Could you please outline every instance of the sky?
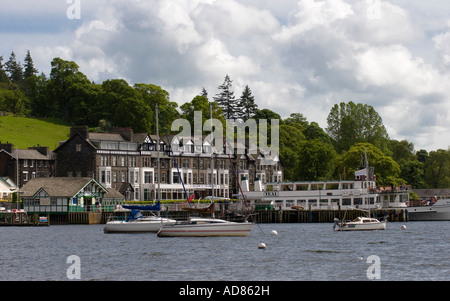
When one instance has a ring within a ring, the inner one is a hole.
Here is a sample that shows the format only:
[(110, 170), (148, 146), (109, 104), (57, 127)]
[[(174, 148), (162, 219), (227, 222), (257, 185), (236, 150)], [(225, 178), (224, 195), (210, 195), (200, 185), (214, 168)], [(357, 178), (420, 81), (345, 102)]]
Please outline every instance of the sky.
[(450, 1), (444, 0), (162, 0), (2, 0), (0, 7), (0, 53), (6, 62), (13, 50), (22, 63), (28, 49), (39, 72), (50, 74), (50, 62), (56, 57), (76, 62), (82, 72), (92, 81), (100, 83), (107, 79), (124, 79), (131, 85), (138, 83), (149, 83), (157, 85), (169, 92), (171, 100), (180, 105), (191, 100), (205, 88), (211, 101), (227, 74), (231, 78), (235, 97), (240, 97), (245, 86), (249, 86), (260, 109), (268, 108), (286, 119), (292, 113), (301, 113), (310, 122), (317, 122), (324, 130), (327, 126), (326, 118), (334, 104), (351, 101), (371, 105), (382, 118), (390, 138), (413, 143), (415, 150), (425, 149), (429, 151), (449, 148), (450, 142)]

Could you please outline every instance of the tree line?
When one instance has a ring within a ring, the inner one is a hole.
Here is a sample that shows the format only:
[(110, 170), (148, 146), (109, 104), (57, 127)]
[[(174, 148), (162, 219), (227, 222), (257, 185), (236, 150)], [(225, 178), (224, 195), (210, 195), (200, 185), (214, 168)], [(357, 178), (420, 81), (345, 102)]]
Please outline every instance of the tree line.
[(283, 119), (275, 112), (265, 108), (259, 108), (248, 84), (237, 98), (234, 94), (232, 81), (229, 75), (225, 76), (223, 83), (218, 86), (218, 92), (211, 101), (204, 87), (197, 96), (178, 107), (177, 103), (170, 100), (170, 94), (158, 85), (147, 83), (138, 83), (131, 85), (122, 79), (109, 79), (99, 83), (92, 82), (80, 70), (76, 62), (55, 58), (51, 62), (51, 70), (49, 76), (39, 72), (34, 66), (29, 50), (21, 64), (13, 51), (5, 63), (0, 55), (0, 110), (37, 118), (56, 118), (75, 125), (87, 125), (101, 131), (107, 131), (111, 126), (130, 127), (136, 132), (156, 132), (154, 110), (156, 103), (166, 129), (178, 118), (185, 118), (193, 124), (194, 111), (202, 111), (203, 124), (210, 115), (210, 103), (212, 107), (213, 117), (225, 123), (225, 119), (233, 119), (237, 122), (244, 122), (250, 118), (272, 120), (279, 119), (279, 135), (280, 157), (284, 167), (284, 179), (294, 181), (306, 180), (310, 181), (321, 180), (352, 179), (355, 170), (360, 167), (361, 158), (366, 152), (370, 165), (374, 166), (378, 185), (410, 185), (414, 188), (441, 188), (450, 187), (450, 151), (441, 149), (434, 151), (414, 150), (414, 144), (406, 140), (398, 141), (390, 138), (383, 124), (382, 119), (373, 107), (369, 105), (350, 101), (336, 104), (331, 108), (327, 120), (327, 126), (324, 130), (314, 121), (309, 121), (300, 113), (291, 113), (289, 117)]

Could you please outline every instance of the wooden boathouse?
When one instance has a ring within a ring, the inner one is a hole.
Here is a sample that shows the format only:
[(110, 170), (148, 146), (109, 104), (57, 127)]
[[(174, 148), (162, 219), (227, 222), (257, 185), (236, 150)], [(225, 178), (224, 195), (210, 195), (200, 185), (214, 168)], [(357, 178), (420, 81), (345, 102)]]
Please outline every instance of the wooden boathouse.
[(102, 222), (102, 212), (111, 212), (119, 205), (123, 204), (124, 200), (124, 196), (114, 189), (110, 188), (107, 189), (93, 178), (79, 177), (45, 177), (30, 179), (19, 191), (22, 202), (22, 207), (29, 215), (48, 216), (48, 222), (51, 224), (98, 224)]

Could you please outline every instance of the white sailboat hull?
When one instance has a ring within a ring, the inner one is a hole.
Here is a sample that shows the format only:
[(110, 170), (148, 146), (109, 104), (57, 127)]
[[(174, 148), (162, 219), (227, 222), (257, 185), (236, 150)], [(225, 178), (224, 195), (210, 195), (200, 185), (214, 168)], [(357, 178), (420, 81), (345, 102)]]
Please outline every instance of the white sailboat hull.
[(246, 222), (242, 223), (230, 222), (222, 222), (214, 223), (216, 222), (204, 223), (194, 223), (190, 222), (192, 223), (169, 225), (165, 225), (160, 229), (158, 233), (158, 237), (199, 237), (240, 236), (244, 237), (248, 235), (254, 226), (256, 224)]
[(104, 228), (104, 233), (144, 233), (146, 232), (157, 233), (163, 225), (171, 224), (175, 224), (176, 222), (175, 220), (162, 218), (161, 219), (147, 220), (117, 221), (111, 221), (106, 224)]

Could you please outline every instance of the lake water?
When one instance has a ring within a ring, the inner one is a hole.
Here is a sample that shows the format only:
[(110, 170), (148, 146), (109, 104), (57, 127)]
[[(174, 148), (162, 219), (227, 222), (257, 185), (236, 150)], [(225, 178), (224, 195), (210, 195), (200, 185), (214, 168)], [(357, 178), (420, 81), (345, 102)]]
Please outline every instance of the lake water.
[[(325, 280), (340, 281), (368, 281), (371, 274), (381, 280), (398, 281), (450, 280), (450, 222), (408, 222), (404, 223), (388, 223), (386, 231), (358, 232), (333, 232), (331, 224), (258, 224), (247, 237), (221, 238), (159, 238), (154, 234), (103, 234), (103, 225), (53, 225), (49, 227), (0, 227), (0, 281), (69, 280), (68, 273), (75, 261), (66, 261), (73, 254), (79, 259), (77, 269), (81, 280), (174, 281), (199, 280), (204, 281), (319, 281)], [(266, 243), (266, 249), (257, 249), (260, 242)], [(271, 230), (277, 230), (278, 236), (270, 235)], [(401, 225), (406, 225), (406, 230), (401, 230)]]

